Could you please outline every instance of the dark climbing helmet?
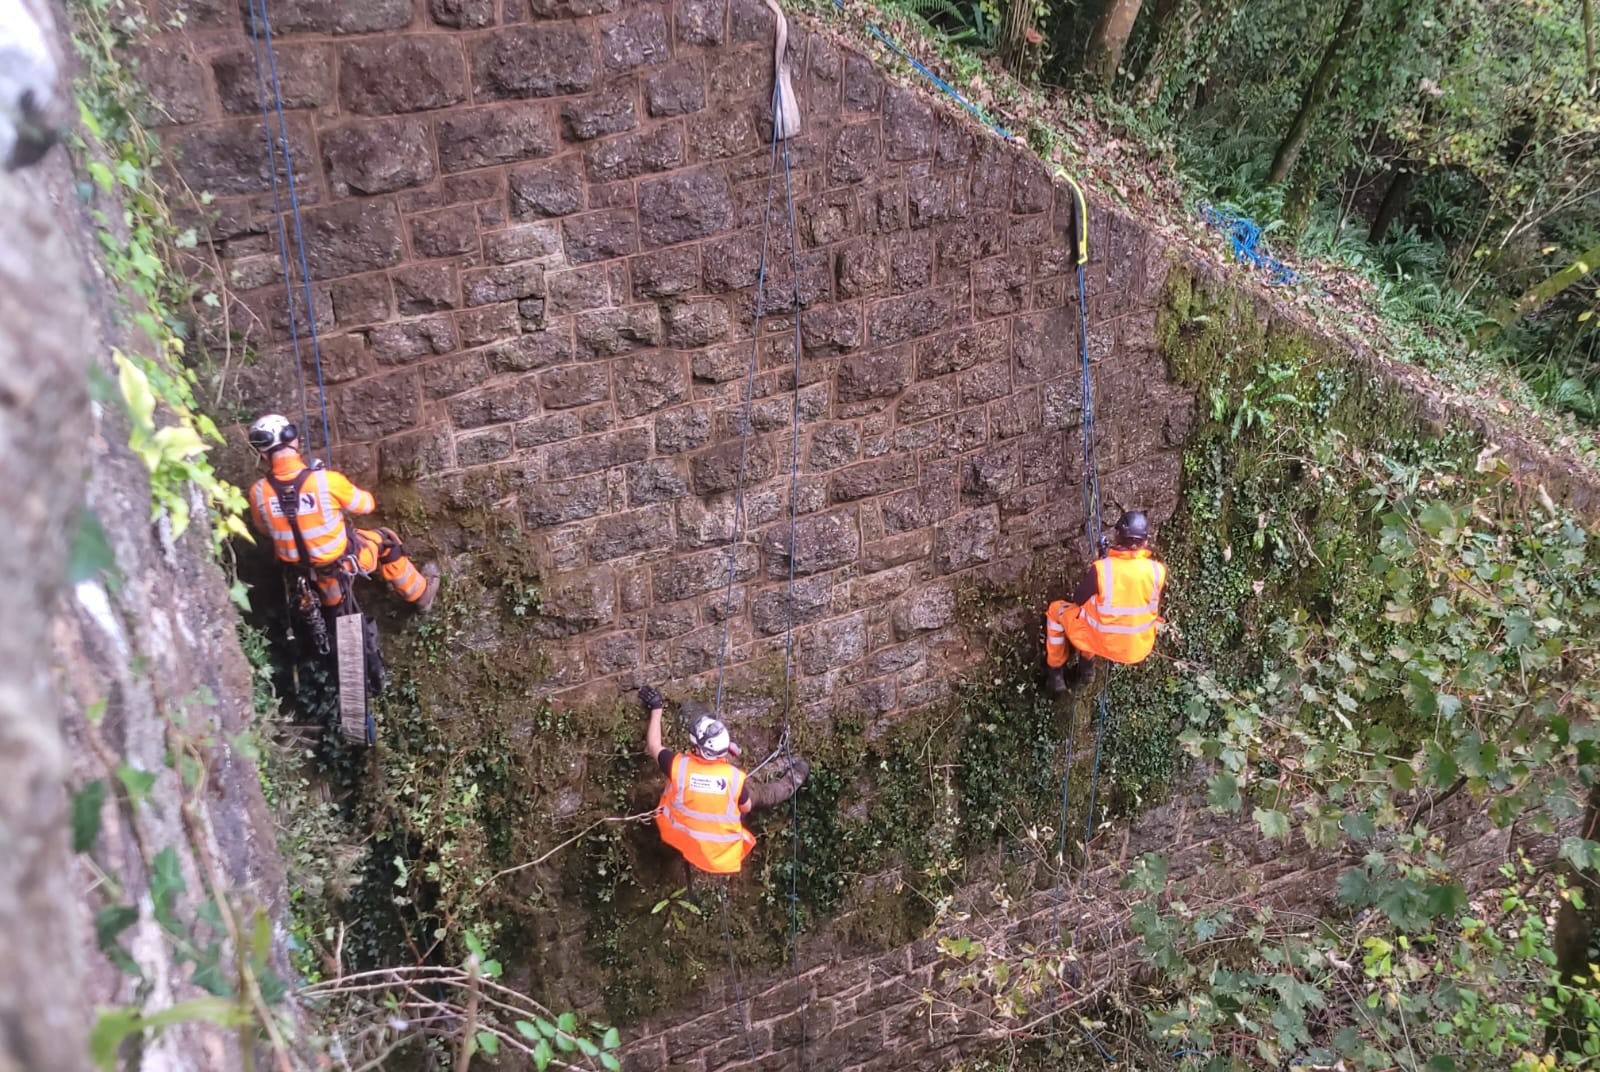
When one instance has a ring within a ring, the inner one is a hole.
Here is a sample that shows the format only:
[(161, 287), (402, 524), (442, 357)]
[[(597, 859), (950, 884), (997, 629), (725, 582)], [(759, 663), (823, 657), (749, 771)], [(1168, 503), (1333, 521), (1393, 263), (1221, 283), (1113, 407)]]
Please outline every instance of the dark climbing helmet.
[(1116, 541), (1117, 546), (1143, 546), (1148, 542), (1150, 534), (1149, 525), (1146, 515), (1141, 511), (1125, 511), (1118, 520), (1115, 527)]
[(297, 428), (288, 418), (278, 414), (266, 414), (257, 419), (251, 426), (248, 432), (248, 439), (252, 447), (263, 456), (267, 456), (277, 449), (297, 440)]
[(726, 727), (702, 704), (696, 701), (686, 701), (682, 706), (682, 713), (686, 719), (692, 719), (691, 743), (696, 753), (703, 759), (716, 760), (724, 758), (731, 752), (731, 737)]

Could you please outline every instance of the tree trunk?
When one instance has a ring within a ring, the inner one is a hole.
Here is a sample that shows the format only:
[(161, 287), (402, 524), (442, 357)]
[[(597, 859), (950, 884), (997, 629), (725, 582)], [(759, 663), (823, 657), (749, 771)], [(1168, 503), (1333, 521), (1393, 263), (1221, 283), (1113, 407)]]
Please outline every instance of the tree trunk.
[(1108, 88), (1112, 85), (1142, 5), (1142, 0), (1108, 0), (1095, 27), (1086, 53), (1085, 74), (1089, 84), (1098, 89)]
[(1340, 21), (1325, 50), (1317, 71), (1306, 89), (1295, 117), (1275, 155), (1267, 182), (1275, 186), (1288, 178), (1308, 138), (1314, 123), (1331, 93), (1351, 43), (1356, 37), (1365, 0), (1346, 0), (1346, 5)]
[(1368, 239), (1371, 244), (1378, 244), (1383, 240), (1396, 218), (1400, 216), (1408, 205), (1418, 176), (1413, 163), (1402, 160), (1397, 165), (1370, 227)]
[(1600, 87), (1600, 79), (1597, 79), (1595, 34), (1595, 23), (1593, 7), (1593, 0), (1582, 0), (1582, 13), (1585, 48), (1587, 81), (1589, 93), (1593, 96)]
[(1173, 39), (1184, 22), (1178, 17), (1183, 7), (1183, 0), (1157, 0), (1148, 34), (1149, 45), (1133, 77), (1135, 85), (1135, 98), (1142, 103), (1151, 104), (1158, 98), (1164, 78), (1164, 72)]
[(1532, 287), (1514, 302), (1504, 306), (1494, 314), (1493, 318), (1501, 330), (1508, 328), (1596, 270), (1600, 270), (1600, 242), (1583, 251), (1567, 268), (1554, 274)]
[(999, 52), (1002, 64), (1010, 74), (1019, 78), (1027, 78), (1030, 53), (1038, 35), (1034, 25), (1034, 0), (1009, 0), (1003, 15), (999, 33)]

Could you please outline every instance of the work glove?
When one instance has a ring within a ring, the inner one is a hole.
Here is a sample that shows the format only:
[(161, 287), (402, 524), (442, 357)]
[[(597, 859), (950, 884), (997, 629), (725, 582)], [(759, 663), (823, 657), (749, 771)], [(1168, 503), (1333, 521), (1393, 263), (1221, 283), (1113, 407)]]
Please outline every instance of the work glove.
[(653, 686), (647, 684), (641, 687), (638, 691), (639, 700), (647, 714), (664, 707), (664, 698), (661, 692)]

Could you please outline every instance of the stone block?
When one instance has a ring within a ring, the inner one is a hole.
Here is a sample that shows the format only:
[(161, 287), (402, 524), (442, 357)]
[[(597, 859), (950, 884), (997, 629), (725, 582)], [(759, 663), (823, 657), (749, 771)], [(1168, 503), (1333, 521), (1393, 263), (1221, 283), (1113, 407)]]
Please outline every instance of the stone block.
[(889, 286), (889, 259), (883, 250), (870, 241), (856, 241), (839, 249), (836, 259), (836, 286), (840, 300), (884, 293)]
[(441, 424), (384, 439), (379, 445), (379, 476), (384, 483), (413, 481), (428, 474), (444, 471), (454, 465), (452, 446), (448, 426)]
[(958, 515), (941, 524), (936, 530), (934, 551), (935, 567), (942, 573), (951, 573), (989, 562), (994, 558), (999, 538), (999, 520), (997, 511), (991, 507)]
[(525, 625), (534, 635), (546, 638), (573, 636), (612, 624), (616, 608), (616, 589), (614, 573), (606, 566), (548, 578), (542, 583), (540, 613), (529, 618)]
[(624, 418), (632, 418), (685, 400), (688, 395), (688, 379), (681, 356), (664, 353), (618, 361), (615, 368), (616, 385), (615, 398), (617, 414)]
[(730, 0), (731, 40), (738, 41), (769, 43), (775, 39), (775, 27), (773, 15), (762, 0)]
[(529, 0), (531, 11), (534, 18), (547, 19), (568, 19), (613, 12), (619, 9), (625, 0)]
[(748, 231), (705, 242), (702, 248), (706, 289), (715, 292), (724, 292), (752, 286), (758, 282), (761, 260), (761, 234), (756, 231)]
[(725, 176), (712, 169), (703, 168), (640, 182), (638, 194), (640, 238), (644, 248), (653, 248), (703, 237), (728, 229), (732, 222), (732, 205), (729, 187)]
[(354, 274), (397, 265), (405, 256), (399, 213), (391, 201), (383, 200), (356, 202), (309, 210), (302, 214), (306, 243), (305, 255), (313, 279), (323, 279)]
[[(806, 576), (841, 567), (856, 560), (860, 549), (860, 533), (858, 519), (853, 508), (802, 517), (797, 521), (794, 534), (795, 548), (793, 571), (795, 576)], [(786, 578), (790, 571), (788, 526), (781, 526), (765, 535), (763, 547), (769, 557), (768, 575), (774, 579)]]
[(455, 395), (483, 383), (489, 376), (489, 368), (483, 354), (471, 352), (450, 356), (438, 361), (429, 361), (420, 366), (424, 396), (430, 401)]
[(449, 399), (446, 408), (454, 427), (462, 430), (519, 420), (533, 412), (537, 405), (537, 398), (533, 384), (523, 381), (505, 385), (487, 387)]
[(911, 363), (907, 352), (895, 350), (884, 350), (851, 356), (840, 363), (835, 384), (836, 399), (841, 402), (856, 402), (870, 399), (892, 397), (906, 388), (911, 381)]
[(960, 374), (958, 378), (960, 390), (960, 403), (964, 406), (979, 404), (999, 398), (1010, 393), (1012, 386), (1010, 361), (1000, 360), (976, 366)]
[(569, 217), (561, 222), (568, 257), (575, 265), (625, 256), (638, 251), (638, 238), (634, 213), (625, 209), (596, 211)]
[(880, 165), (881, 151), (879, 127), (877, 123), (859, 123), (843, 127), (832, 135), (826, 167), (828, 185), (845, 185), (859, 182), (867, 178)]
[(563, 331), (531, 331), (514, 338), (494, 343), (486, 347), (484, 353), (492, 370), (499, 372), (523, 372), (566, 363), (574, 359), (571, 338)]
[(369, 347), (374, 358), (381, 365), (395, 365), (408, 363), (422, 357), (447, 353), (457, 348), (453, 321), (448, 316), (433, 316), (419, 319), (387, 323), (373, 328), (367, 333)]
[(701, 269), (700, 247), (671, 248), (633, 257), (628, 262), (635, 300), (646, 300), (669, 297), (692, 292), (699, 288)]
[(271, 29), (274, 34), (306, 33), (340, 34), (372, 33), (403, 29), (411, 24), (412, 6), (410, 0), (373, 0), (369, 3), (351, 4), (342, 0), (286, 0), (273, 6), (271, 13)]
[(1047, 170), (1040, 162), (1030, 156), (1017, 158), (1015, 164), (1012, 211), (1021, 214), (1032, 214), (1044, 212), (1052, 206), (1054, 195), (1053, 183)]
[(700, 452), (691, 459), (694, 489), (697, 495), (706, 496), (734, 490), (742, 484), (747, 488), (775, 476), (777, 460), (772, 444), (765, 439), (748, 439), (731, 439)]
[(428, 11), (431, 19), (438, 25), (454, 29), (469, 30), (487, 27), (495, 23), (495, 0), (428, 0)]
[(863, 342), (860, 307), (853, 304), (834, 304), (805, 310), (801, 315), (801, 336), (804, 353), (809, 357), (830, 356), (858, 348)]
[[(800, 637), (799, 650), (800, 670), (806, 674), (820, 674), (855, 663), (867, 654), (867, 629), (865, 613), (859, 612), (844, 618), (829, 620), (807, 628)], [(798, 1023), (793, 1029), (798, 1039)]]
[(390, 115), (449, 107), (466, 99), (466, 70), (460, 44), (448, 37), (403, 35), (345, 45), (340, 48), (339, 99), (344, 111), (360, 115)]
[(999, 361), (1007, 356), (1010, 343), (1009, 325), (1002, 322), (965, 328), (916, 344), (918, 379), (929, 379), (969, 368), (984, 361)]
[(761, 141), (752, 115), (747, 107), (723, 108), (714, 114), (700, 116), (688, 126), (690, 160), (695, 163), (707, 163), (742, 156), (756, 149)]
[(546, 410), (568, 409), (608, 399), (610, 392), (610, 378), (604, 366), (585, 364), (551, 369), (540, 374), (537, 379), (540, 402)]
[(510, 212), (515, 219), (526, 219), (569, 215), (583, 208), (584, 182), (580, 158), (574, 155), (554, 160), (549, 163), (515, 169), (509, 173)]
[(455, 444), (456, 464), (462, 468), (502, 461), (511, 455), (513, 448), (513, 435), (510, 427), (503, 426), (482, 432), (472, 433), (457, 437)]
[[(357, 334), (342, 335), (322, 335), (319, 345), (322, 375), (325, 383), (341, 383), (359, 378), (372, 370), (372, 364), (364, 336)], [(308, 371), (315, 371), (316, 354), (302, 351), (302, 361), (309, 366)], [(283, 360), (293, 362), (292, 352), (284, 355)]]
[(600, 32), (600, 54), (605, 70), (615, 73), (667, 62), (670, 57), (666, 18), (660, 9), (652, 6), (630, 5), (624, 14), (602, 21)]
[(958, 498), (954, 485), (934, 478), (933, 474), (924, 474), (922, 485), (886, 496), (881, 505), (881, 509), (885, 532), (894, 534), (929, 526), (956, 513)]
[(883, 108), (884, 156), (891, 161), (904, 161), (930, 158), (933, 154), (935, 133), (933, 112), (924, 93), (917, 89), (889, 86), (884, 93)]
[(553, 446), (546, 457), (547, 472), (550, 478), (559, 479), (603, 470), (643, 460), (650, 455), (651, 438), (648, 428), (629, 428), (592, 436)]
[(963, 459), (961, 473), (962, 499), (969, 504), (995, 503), (1020, 486), (1017, 452), (1012, 446), (1006, 444)]
[(550, 106), (535, 101), (452, 111), (437, 122), (437, 140), (440, 164), (444, 171), (453, 172), (521, 161), (554, 154), (559, 143), (555, 120)]
[(1013, 329), (1016, 382), (1020, 384), (1052, 381), (1067, 375), (1077, 368), (1079, 361), (1076, 345), (1071, 342), (1076, 336), (1075, 316), (1063, 308), (1013, 318)]
[(604, 516), (597, 521), (587, 544), (587, 551), (592, 561), (607, 561), (626, 556), (670, 549), (675, 541), (670, 512), (658, 509), (640, 509)]
[(408, 370), (368, 378), (341, 389), (335, 396), (339, 433), (342, 439), (352, 441), (370, 441), (409, 429), (416, 424), (420, 410), (420, 399), (417, 375)]
[(566, 138), (573, 141), (586, 141), (607, 135), (621, 133), (634, 129), (638, 124), (632, 87), (626, 83), (607, 86), (602, 92), (589, 96), (571, 99), (562, 105), (561, 115), (563, 132)]
[(574, 319), (577, 351), (582, 358), (610, 357), (657, 345), (660, 336), (659, 311), (655, 305), (636, 305), (627, 307), (593, 310), (578, 314)]
[(1006, 315), (1021, 311), (1025, 304), (1029, 281), (1029, 272), (1026, 252), (1020, 254), (981, 261), (973, 266), (972, 279), (974, 315), (980, 317), (992, 317)]
[(582, 434), (578, 415), (571, 412), (561, 412), (541, 416), (522, 421), (515, 426), (515, 441), (517, 449), (524, 450), (563, 440), (576, 438)]
[(676, 125), (666, 125), (590, 145), (584, 152), (585, 172), (592, 183), (617, 183), (642, 175), (674, 170), (687, 161), (682, 128)]
[(636, 669), (641, 663), (640, 645), (636, 635), (631, 633), (615, 633), (590, 641), (588, 647), (589, 661), (594, 674), (605, 675), (624, 673)]
[(827, 574), (796, 580), (791, 590), (788, 585), (762, 593), (751, 600), (750, 613), (752, 625), (762, 635), (771, 636), (783, 633), (792, 626), (814, 621), (828, 614), (832, 603), (834, 588), (833, 578)]
[(392, 308), (390, 283), (387, 274), (376, 274), (337, 280), (329, 286), (336, 322), (342, 327), (382, 322), (390, 317)]
[(426, 125), (416, 118), (359, 120), (324, 129), (321, 135), (324, 161), (331, 190), (338, 197), (381, 194), (430, 182), (434, 176), (433, 154)]
[(479, 252), (477, 216), (472, 206), (460, 206), (408, 219), (414, 253), (421, 258), (430, 259)]
[(1007, 398), (997, 401), (990, 409), (990, 424), (996, 440), (1006, 440), (1036, 432), (1040, 429), (1038, 390), (1020, 391)]
[(652, 570), (652, 593), (656, 603), (669, 603), (704, 595), (720, 588), (727, 583), (731, 561), (734, 582), (741, 583), (754, 579), (757, 567), (757, 558), (752, 547), (744, 545), (732, 549), (720, 548), (683, 556), (657, 565)]
[[(931, 533), (924, 529), (892, 536), (867, 545), (863, 549), (859, 567), (863, 574), (875, 573), (925, 559), (931, 554), (933, 541)], [(881, 669), (870, 671), (873, 675), (887, 672)]]
[(464, 305), (472, 307), (543, 296), (544, 291), (543, 266), (525, 262), (501, 266), (468, 270), (460, 273)]
[(644, 82), (644, 94), (647, 113), (654, 118), (668, 118), (696, 113), (705, 108), (705, 96), (703, 76), (698, 63), (687, 62), (676, 64), (653, 73)]
[(674, 5), (674, 27), (678, 40), (684, 44), (700, 46), (712, 46), (722, 44), (726, 36), (726, 22), (727, 0), (678, 0)]
[(652, 607), (647, 618), (646, 635), (648, 640), (663, 640), (681, 636), (693, 630), (698, 623), (698, 617), (695, 607), (691, 604), (681, 602), (673, 605)]
[(474, 42), (471, 53), (475, 95), (478, 100), (560, 96), (585, 92), (595, 84), (598, 72), (591, 30), (581, 25), (559, 24), (511, 27), (488, 34)]
[(655, 439), (657, 451), (663, 454), (683, 453), (705, 445), (710, 440), (712, 429), (712, 414), (709, 405), (697, 404), (673, 409), (657, 415), (655, 426)]
[(851, 423), (838, 422), (821, 426), (811, 431), (809, 449), (806, 459), (807, 467), (814, 471), (825, 471), (845, 465), (858, 459), (861, 451), (861, 438), (859, 426)]
[(547, 316), (565, 316), (611, 305), (610, 280), (612, 265), (600, 263), (546, 274)]
[(531, 260), (552, 260), (562, 253), (562, 237), (560, 229), (555, 220), (516, 225), (499, 231), (488, 232), (482, 235), (484, 259), (494, 264), (508, 265)]
[(947, 380), (913, 384), (908, 388), (896, 405), (896, 422), (906, 425), (915, 424), (952, 412), (955, 407), (956, 386)]
[(882, 300), (870, 306), (868, 312), (869, 336), (870, 344), (875, 347), (889, 346), (905, 340), (939, 332), (956, 320), (965, 316), (964, 294), (956, 288), (947, 286)]
[(664, 503), (682, 498), (689, 494), (689, 486), (681, 462), (665, 459), (660, 459), (627, 466), (626, 473), (629, 505), (635, 507)]
[(906, 487), (916, 482), (916, 467), (914, 457), (901, 454), (849, 466), (832, 473), (830, 487), (830, 501), (837, 503), (875, 496)]
[(727, 305), (716, 298), (665, 303), (661, 306), (665, 333), (665, 345), (678, 349), (696, 349), (725, 339), (730, 335), (731, 321)]
[[(176, 158), (175, 165), (179, 174), (191, 189), (219, 196), (265, 193), (271, 190), (273, 172), (260, 121), (256, 118), (223, 121), (185, 128), (166, 139)], [(295, 169), (295, 177), (303, 202), (314, 197), (316, 189), (316, 152), (308, 118), (302, 115), (287, 116), (288, 142)], [(279, 167), (280, 183), (283, 179), (281, 161)]]
[(894, 294), (903, 294), (926, 287), (931, 283), (933, 276), (933, 250), (924, 244), (917, 244), (895, 249), (890, 255), (890, 285)]
[(148, 107), (144, 110), (143, 121), (150, 127), (198, 122), (211, 112), (204, 65), (180, 42), (166, 41), (134, 47), (129, 53), (148, 96)]
[(956, 620), (957, 600), (954, 588), (946, 582), (936, 582), (912, 591), (893, 602), (890, 613), (896, 639), (903, 641), (950, 625)]
[(910, 178), (907, 188), (908, 221), (911, 228), (918, 229), (966, 218), (970, 210), (969, 195), (964, 176), (935, 172)]
[(449, 264), (422, 264), (397, 269), (391, 274), (397, 309), (403, 315), (433, 312), (455, 308), (459, 303), (456, 270)]
[[(532, 528), (552, 526), (596, 516), (609, 506), (609, 494), (603, 473), (570, 480), (537, 482), (523, 489), (520, 496), (525, 524)], [(518, 424), (516, 433), (519, 447), (522, 441), (522, 431), (527, 424)]]

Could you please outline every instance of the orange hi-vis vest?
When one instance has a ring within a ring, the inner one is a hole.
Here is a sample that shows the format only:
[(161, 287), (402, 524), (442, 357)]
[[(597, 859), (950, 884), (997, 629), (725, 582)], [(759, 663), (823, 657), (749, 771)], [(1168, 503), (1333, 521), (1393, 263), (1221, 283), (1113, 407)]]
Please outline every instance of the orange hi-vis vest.
[(743, 861), (757, 841), (743, 826), (738, 802), (745, 785), (745, 774), (726, 761), (706, 761), (694, 755), (681, 753), (673, 757), (668, 780), (655, 818), (664, 842), (678, 850), (695, 869), (714, 874), (734, 874), (740, 871)]
[(312, 567), (331, 565), (345, 555), (350, 544), (346, 514), (367, 514), (376, 507), (371, 494), (357, 487), (342, 474), (325, 469), (309, 469), (296, 451), (284, 450), (272, 456), (272, 475), (256, 481), (251, 490), (252, 509), (259, 529), (271, 536), (276, 557), (284, 563), (300, 563), (300, 547), (302, 540)]
[(1166, 566), (1154, 559), (1148, 549), (1127, 549), (1111, 548), (1108, 556), (1095, 561), (1098, 583), (1097, 594), (1066, 618), (1066, 633), (1073, 646), (1086, 653), (1124, 664), (1138, 663), (1146, 658), (1153, 649), (1159, 617), (1159, 603), (1166, 576)]

